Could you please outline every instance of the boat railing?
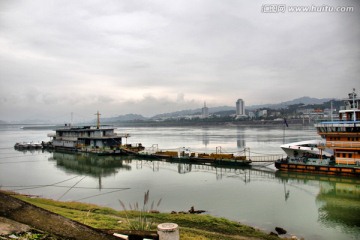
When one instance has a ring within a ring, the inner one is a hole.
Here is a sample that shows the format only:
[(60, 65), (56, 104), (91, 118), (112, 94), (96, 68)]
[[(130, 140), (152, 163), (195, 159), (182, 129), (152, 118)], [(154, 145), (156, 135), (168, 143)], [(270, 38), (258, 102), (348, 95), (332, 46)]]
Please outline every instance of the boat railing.
[(315, 127), (353, 127), (357, 125), (355, 124), (360, 124), (360, 121), (344, 121), (340, 120), (338, 121), (326, 121), (320, 122), (315, 124)]
[(77, 141), (78, 139), (78, 137), (63, 136), (59, 137), (58, 135), (56, 138), (56, 140), (67, 141)]

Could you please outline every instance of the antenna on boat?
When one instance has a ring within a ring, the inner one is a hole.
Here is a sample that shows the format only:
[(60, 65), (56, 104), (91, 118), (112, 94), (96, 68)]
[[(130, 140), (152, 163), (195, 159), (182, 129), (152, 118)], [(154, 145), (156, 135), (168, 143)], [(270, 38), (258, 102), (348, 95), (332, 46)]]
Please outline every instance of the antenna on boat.
[(284, 118), (283, 125), (283, 144), (285, 144), (285, 127), (288, 127), (288, 124), (286, 118)]
[(97, 115), (97, 129), (101, 128), (100, 127), (100, 117), (101, 113), (100, 115), (99, 111), (96, 111), (98, 112), (94, 115)]
[(73, 124), (73, 112), (71, 112), (71, 121), (70, 126), (74, 125)]
[(333, 121), (333, 100), (331, 100), (330, 104), (331, 102), (331, 121)]
[(356, 120), (356, 113), (355, 109), (356, 109), (355, 103), (355, 99), (357, 95), (355, 91), (355, 88), (353, 88), (352, 99), (353, 97), (353, 108), (354, 112), (353, 117), (354, 123)]

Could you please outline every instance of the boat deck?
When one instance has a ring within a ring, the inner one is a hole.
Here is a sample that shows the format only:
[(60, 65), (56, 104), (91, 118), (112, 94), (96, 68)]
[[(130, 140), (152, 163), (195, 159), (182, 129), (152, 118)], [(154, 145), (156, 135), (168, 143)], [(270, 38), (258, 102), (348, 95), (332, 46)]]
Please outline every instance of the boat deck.
[(312, 158), (306, 158), (308, 159), (302, 158), (291, 158), (286, 162), (293, 164), (303, 164), (310, 165), (325, 166), (329, 166), (330, 164), (330, 159), (326, 159)]

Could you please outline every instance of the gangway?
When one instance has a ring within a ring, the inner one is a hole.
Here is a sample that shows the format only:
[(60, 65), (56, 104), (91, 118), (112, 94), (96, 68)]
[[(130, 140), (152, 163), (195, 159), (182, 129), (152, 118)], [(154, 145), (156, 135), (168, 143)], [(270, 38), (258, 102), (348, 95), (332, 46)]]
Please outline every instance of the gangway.
[(272, 155), (257, 156), (253, 156), (249, 157), (252, 163), (271, 163), (283, 158), (283, 155), (279, 154), (274, 154)]
[(244, 156), (245, 154), (246, 159), (251, 161), (251, 163), (273, 163), (277, 161), (278, 160), (283, 158), (283, 154), (267, 154), (251, 152), (250, 149), (251, 148), (246, 148), (243, 150)]

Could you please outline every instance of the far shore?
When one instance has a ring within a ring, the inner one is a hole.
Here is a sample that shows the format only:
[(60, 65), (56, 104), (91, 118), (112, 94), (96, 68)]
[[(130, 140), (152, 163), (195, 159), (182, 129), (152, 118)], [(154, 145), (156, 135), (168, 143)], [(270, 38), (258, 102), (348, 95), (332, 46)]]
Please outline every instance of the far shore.
[[(116, 122), (102, 122), (102, 125), (109, 125), (120, 128), (123, 127), (270, 127), (281, 128), (290, 127), (313, 126), (314, 122), (304, 121), (301, 119), (291, 119), (287, 120), (286, 125), (284, 121), (272, 120), (252, 120), (230, 121), (203, 120), (198, 120), (196, 121), (183, 119), (181, 120), (175, 120), (153, 121), (136, 120), (132, 121)], [(2, 122), (1, 126), (17, 126), (24, 130), (54, 130), (61, 127), (65, 127), (65, 124), (34, 123), (18, 123), (14, 124), (10, 123), (3, 124)], [(94, 125), (94, 123), (76, 123), (72, 125), (75, 126)]]

